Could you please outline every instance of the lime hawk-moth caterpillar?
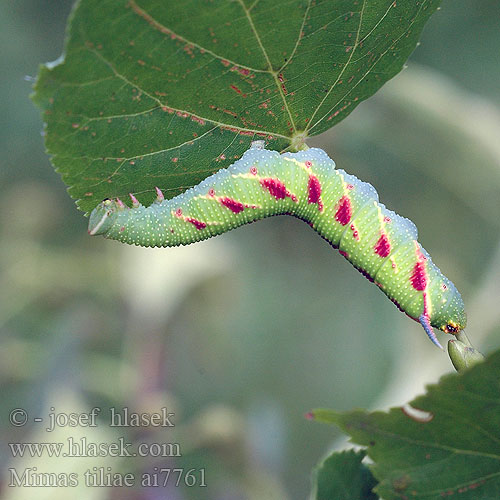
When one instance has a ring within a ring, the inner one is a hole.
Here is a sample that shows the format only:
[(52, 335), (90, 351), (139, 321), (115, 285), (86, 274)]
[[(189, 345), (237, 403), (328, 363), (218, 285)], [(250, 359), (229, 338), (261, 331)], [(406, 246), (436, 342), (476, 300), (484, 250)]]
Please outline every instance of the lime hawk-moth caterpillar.
[(441, 348), (432, 327), (455, 335), (466, 326), (466, 317), (461, 296), (453, 283), (443, 275), (417, 240), (417, 228), (411, 221), (398, 215), (379, 202), (377, 193), (372, 186), (341, 170), (337, 170), (334, 163), (322, 149), (312, 148), (295, 153), (281, 153), (263, 149), (263, 144), (257, 141), (242, 157), (227, 169), (223, 169), (205, 179), (198, 185), (167, 201), (157, 187), (157, 200), (148, 207), (142, 206), (132, 194), (132, 208), (127, 207), (120, 199), (103, 201), (90, 213), (89, 234), (103, 236), (126, 243), (151, 247), (185, 245), (223, 233), (241, 225), (274, 215), (291, 215), (305, 221), (371, 281), (375, 283), (400, 309), (413, 319), (421, 323), (430, 339)]

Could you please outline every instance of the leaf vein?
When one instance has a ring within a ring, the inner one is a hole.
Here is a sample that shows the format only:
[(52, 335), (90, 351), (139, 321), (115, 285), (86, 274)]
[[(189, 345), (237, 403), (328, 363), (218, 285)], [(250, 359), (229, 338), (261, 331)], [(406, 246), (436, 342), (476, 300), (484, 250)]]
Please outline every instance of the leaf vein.
[(251, 132), (257, 134), (268, 135), (274, 137), (278, 137), (289, 141), (291, 137), (274, 132), (258, 129), (254, 129), (243, 127), (233, 124), (225, 123), (199, 115), (190, 111), (183, 110), (179, 108), (174, 108), (166, 103), (163, 102), (126, 78), (125, 76), (118, 72), (111, 62), (107, 60), (104, 56), (92, 48), (88, 47), (87, 49), (108, 65), (115, 75), (126, 83), (151, 99), (161, 107), (165, 107), (179, 113), (186, 114), (192, 117), (212, 123), (222, 128), (227, 129), (234, 130), (238, 132)]
[[(311, 130), (324, 120), (324, 118), (330, 114), (342, 101), (354, 91), (357, 87), (369, 74), (373, 72), (372, 70), (389, 51), (390, 50), (394, 50), (393, 46), (406, 34), (416, 21), (425, 4), (426, 4), (428, 0), (424, 0), (420, 6), (419, 10), (416, 14), (407, 30), (403, 31), (403, 33), (395, 40), (391, 46), (386, 49), (368, 69), (362, 76), (355, 85), (350, 88), (349, 91), (344, 94), (329, 111), (328, 111), (317, 121), (311, 126), (309, 130)], [(317, 111), (321, 105), (317, 107)], [(390, 9), (393, 4), (389, 6)], [(355, 49), (353, 47), (353, 54)]]
[(293, 118), (280, 82), (278, 78), (278, 72), (274, 71), (271, 62), (257, 30), (254, 23), (250, 11), (246, 7), (243, 0), (238, 0), (241, 6), (244, 11), (251, 28), (256, 38), (258, 44), (265, 58), (268, 65), (268, 72), (272, 74), (277, 87), (284, 104), (284, 106), (288, 114), (293, 131), (293, 132), (297, 132)]
[(147, 12), (138, 6), (134, 0), (129, 0), (129, 4), (133, 11), (161, 33), (171, 36), (175, 36), (178, 40), (197, 48), (203, 52), (211, 55), (218, 60), (228, 62), (231, 64), (250, 71), (258, 73), (269, 73), (269, 70), (256, 69), (233, 61), (221, 56), (211, 50), (185, 38), (157, 21)]
[[(321, 101), (316, 108), (311, 117), (309, 122), (310, 126), (306, 127), (306, 131), (310, 130), (314, 127), (313, 125), (314, 118), (321, 107), (330, 94), (336, 86), (339, 81), (347, 68), (350, 64), (353, 56), (357, 49), (359, 45), (359, 41), (363, 20), (363, 16), (366, 4), (366, 0), (363, 0), (363, 4), (361, 10), (359, 14), (359, 22), (355, 41), (349, 57), (344, 65), (337, 78)], [(324, 117), (317, 122), (318, 124)]]

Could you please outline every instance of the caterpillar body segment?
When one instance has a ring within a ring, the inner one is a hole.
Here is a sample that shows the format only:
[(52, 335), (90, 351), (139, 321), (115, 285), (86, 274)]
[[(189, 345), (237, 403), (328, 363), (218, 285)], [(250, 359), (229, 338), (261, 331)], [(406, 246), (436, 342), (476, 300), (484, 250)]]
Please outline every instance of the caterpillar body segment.
[(241, 158), (228, 168), (219, 171), (184, 193), (166, 201), (158, 188), (158, 199), (146, 209), (133, 197), (133, 208), (128, 208), (119, 200), (104, 200), (91, 214), (89, 222), (89, 235), (101, 234), (107, 238), (142, 246), (173, 246), (190, 244), (228, 231), (241, 225), (274, 215), (292, 215), (305, 221), (391, 299), (400, 309), (422, 325), (431, 340), (441, 348), (431, 327), (455, 334), (465, 327), (466, 319), (462, 298), (453, 283), (444, 276), (417, 240), (417, 229), (412, 222), (388, 209), (379, 201), (377, 193), (371, 185), (335, 168), (335, 164), (322, 149), (313, 148), (295, 153), (280, 153), (263, 149), (259, 145), (249, 149)]

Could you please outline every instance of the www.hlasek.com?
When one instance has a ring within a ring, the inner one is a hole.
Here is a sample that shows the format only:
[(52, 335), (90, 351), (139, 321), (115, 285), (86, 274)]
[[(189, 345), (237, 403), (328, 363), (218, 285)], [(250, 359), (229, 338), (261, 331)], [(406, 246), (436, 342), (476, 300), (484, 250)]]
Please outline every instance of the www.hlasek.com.
[(64, 442), (39, 442), (9, 443), (10, 452), (13, 457), (101, 457), (182, 457), (180, 443), (148, 443), (144, 442), (135, 444), (128, 442), (122, 437), (113, 442), (93, 442), (84, 437), (77, 439), (70, 437)]

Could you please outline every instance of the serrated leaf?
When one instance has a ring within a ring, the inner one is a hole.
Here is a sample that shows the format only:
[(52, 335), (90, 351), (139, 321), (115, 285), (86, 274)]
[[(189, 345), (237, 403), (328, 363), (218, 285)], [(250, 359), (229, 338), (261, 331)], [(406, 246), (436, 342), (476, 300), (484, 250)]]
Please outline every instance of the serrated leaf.
[(345, 451), (333, 453), (322, 462), (314, 472), (313, 483), (313, 498), (316, 500), (377, 500), (378, 497), (371, 491), (377, 483), (368, 468), (361, 462), (365, 455), (365, 451), (358, 451), (349, 450)]
[(211, 173), (234, 162), (249, 146), (252, 140), (265, 139), (270, 149), (298, 148), (307, 136), (319, 134), (337, 123), (399, 71), (414, 48), (424, 24), (441, 0), (195, 0), (81, 0), (72, 14), (64, 60), (41, 68), (33, 99), (45, 113), (47, 150), (81, 209), (89, 211), (105, 197), (125, 197), (131, 191), (146, 205), (154, 199), (154, 185), (171, 197), (196, 184)]
[(415, 399), (406, 408), (392, 408), (389, 413), (358, 410), (343, 413), (326, 410), (317, 410), (313, 412), (315, 419), (335, 424), (351, 436), (353, 442), (367, 447), (367, 454), (375, 462), (371, 469), (379, 484), (374, 491), (386, 500), (399, 499), (429, 500), (455, 497), (464, 500), (500, 499), (500, 350), (485, 361), (461, 373), (443, 377), (437, 385), (429, 386), (426, 394)]

